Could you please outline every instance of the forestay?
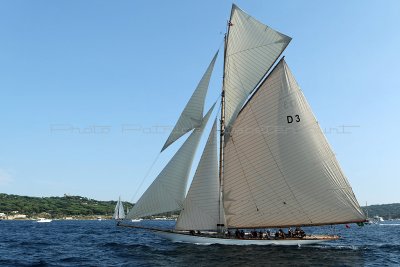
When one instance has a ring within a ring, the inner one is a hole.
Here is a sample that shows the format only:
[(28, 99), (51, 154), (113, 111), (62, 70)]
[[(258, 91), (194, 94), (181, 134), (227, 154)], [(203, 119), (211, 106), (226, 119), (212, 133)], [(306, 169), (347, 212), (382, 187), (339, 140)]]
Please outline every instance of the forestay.
[(211, 76), (215, 63), (218, 54), (218, 50), (203, 76), (198, 85), (184, 109), (172, 131), (161, 151), (163, 151), (170, 145), (186, 133), (193, 129), (201, 126), (203, 116), (204, 104)]
[(271, 67), (289, 43), (291, 38), (274, 30), (258, 21), (244, 12), (234, 4), (233, 6), (229, 26), (227, 41), (225, 63), (224, 87), (225, 93), (225, 118), (226, 132), (228, 132), (236, 117), (249, 95)]
[(189, 230), (193, 229), (200, 230), (217, 230), (217, 224), (223, 224), (224, 220), (223, 213), (219, 213), (220, 203), (220, 192), (218, 172), (217, 138), (217, 121), (215, 120), (204, 150), (187, 195), (184, 202), (184, 206), (177, 221), (176, 226), (176, 230)]
[(281, 60), (257, 91), (243, 108), (233, 126), (230, 137), (226, 144), (224, 158), (224, 205), (228, 227), (254, 228), (259, 227), (272, 227), (306, 225), (317, 225), (365, 221), (365, 217), (344, 174), (341, 169), (306, 100), (284, 60)]
[(206, 114), (202, 121), (201, 127), (195, 129), (157, 177), (131, 210), (127, 216), (128, 219), (136, 218), (173, 211), (179, 210), (182, 208), (189, 175), (195, 153), (204, 128), (214, 108), (215, 103)]

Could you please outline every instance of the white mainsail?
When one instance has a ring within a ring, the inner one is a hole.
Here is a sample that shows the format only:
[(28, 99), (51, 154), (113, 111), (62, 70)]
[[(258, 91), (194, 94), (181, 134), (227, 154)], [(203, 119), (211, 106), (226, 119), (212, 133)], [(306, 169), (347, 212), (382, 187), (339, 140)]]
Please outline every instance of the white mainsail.
[(170, 145), (186, 133), (193, 129), (201, 126), (203, 116), (204, 104), (211, 76), (215, 63), (218, 54), (218, 50), (203, 76), (198, 85), (184, 109), (171, 133), (163, 147), (161, 151), (163, 151)]
[(281, 60), (257, 91), (243, 108), (234, 124), (224, 150), (224, 205), (228, 227), (277, 227), (303, 225), (318, 225), (364, 221), (365, 217), (344, 174), (341, 169), (305, 98), (285, 62)]
[(114, 212), (114, 214), (112, 218), (117, 220), (122, 219), (126, 218), (125, 217), (125, 214), (123, 204), (121, 201), (120, 196), (119, 199), (116, 205)]
[(290, 42), (291, 38), (261, 23), (233, 4), (229, 26), (226, 49), (224, 82), (225, 100), (225, 121), (226, 133), (228, 133), (236, 117), (249, 95), (254, 89)]
[(219, 212), (219, 210), (221, 204), (218, 170), (217, 137), (217, 121), (215, 120), (202, 155), (185, 200), (183, 208), (178, 218), (176, 225), (176, 230), (217, 230), (217, 225), (224, 223), (224, 214)]
[(130, 211), (126, 218), (133, 219), (178, 210), (182, 209), (188, 178), (196, 150), (205, 126), (214, 108), (215, 104), (214, 104), (207, 113), (202, 120), (201, 127), (195, 129), (181, 147), (176, 153), (141, 197)]

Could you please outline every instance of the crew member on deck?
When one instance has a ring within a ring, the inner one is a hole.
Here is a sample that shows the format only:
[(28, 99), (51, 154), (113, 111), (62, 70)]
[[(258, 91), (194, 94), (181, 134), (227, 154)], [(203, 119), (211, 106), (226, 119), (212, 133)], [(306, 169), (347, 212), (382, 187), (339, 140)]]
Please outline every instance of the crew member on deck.
[(263, 232), (260, 230), (258, 234), (259, 235), (259, 239), (263, 239)]
[(288, 231), (287, 237), (292, 238), (293, 237), (293, 233), (292, 228), (289, 228)]
[(235, 237), (239, 239), (240, 237), (240, 233), (239, 229), (236, 229), (235, 233)]
[(285, 239), (285, 235), (282, 229), (279, 229), (278, 233), (278, 237), (282, 239)]
[(266, 237), (267, 239), (271, 239), (271, 237), (270, 230), (267, 230), (266, 233)]

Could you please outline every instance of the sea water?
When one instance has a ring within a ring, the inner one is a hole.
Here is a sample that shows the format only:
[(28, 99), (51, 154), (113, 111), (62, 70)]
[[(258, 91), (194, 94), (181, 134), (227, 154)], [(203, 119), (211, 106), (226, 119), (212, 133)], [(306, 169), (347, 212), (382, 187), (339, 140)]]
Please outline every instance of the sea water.
[[(369, 225), (362, 227), (352, 224), (347, 228), (343, 225), (334, 227), (312, 228), (304, 228), (307, 233), (338, 234), (343, 238), (339, 240), (311, 246), (293, 247), (267, 246), (242, 246), (200, 245), (180, 243), (175, 243), (161, 238), (149, 231), (138, 229), (117, 227), (115, 221), (108, 220), (98, 221), (54, 221), (50, 223), (38, 223), (34, 221), (8, 221), (2, 220), (0, 224), (0, 266), (253, 266), (400, 266), (400, 221), (392, 221), (379, 225)], [(157, 227), (172, 228), (175, 221), (141, 221), (140, 225)]]

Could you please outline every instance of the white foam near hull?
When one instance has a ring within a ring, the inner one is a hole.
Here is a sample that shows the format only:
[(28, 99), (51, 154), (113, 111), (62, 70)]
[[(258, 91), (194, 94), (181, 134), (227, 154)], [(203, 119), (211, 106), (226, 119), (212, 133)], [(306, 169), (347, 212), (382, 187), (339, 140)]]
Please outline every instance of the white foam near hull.
[(277, 239), (279, 240), (271, 239), (272, 240), (264, 239), (245, 239), (227, 238), (209, 237), (205, 236), (191, 235), (172, 232), (154, 231), (157, 235), (170, 240), (174, 242), (179, 242), (199, 244), (211, 244), (234, 245), (269, 245), (292, 246), (299, 246), (304, 245), (315, 244), (328, 241), (336, 240), (340, 237), (336, 236), (316, 236), (308, 237), (301, 239)]

